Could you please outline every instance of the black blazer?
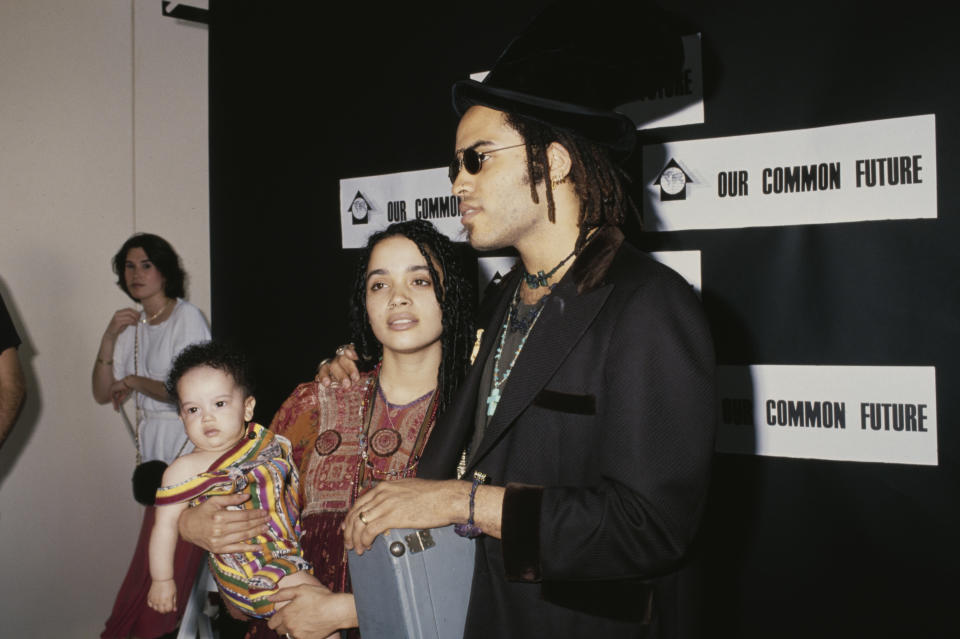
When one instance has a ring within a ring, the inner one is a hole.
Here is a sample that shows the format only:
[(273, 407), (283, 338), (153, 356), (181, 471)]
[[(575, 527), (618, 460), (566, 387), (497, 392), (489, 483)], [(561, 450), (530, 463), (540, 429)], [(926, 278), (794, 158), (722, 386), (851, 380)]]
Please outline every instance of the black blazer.
[[(675, 575), (695, 534), (706, 497), (716, 420), (713, 346), (702, 309), (689, 284), (677, 274), (624, 242), (620, 230), (609, 226), (599, 231), (552, 292), (502, 391), (502, 397), (467, 470), (467, 479), (475, 468), (488, 474), (489, 483), (506, 486), (501, 540), (480, 537), (466, 636), (569, 637), (596, 636), (674, 636), (676, 616), (691, 614), (680, 607)], [(455, 400), (438, 423), (424, 453), (419, 476), (449, 478), (471, 434), (483, 362), (489, 356), (520, 275), (514, 271), (503, 281), (501, 294), (485, 327), (477, 358)]]

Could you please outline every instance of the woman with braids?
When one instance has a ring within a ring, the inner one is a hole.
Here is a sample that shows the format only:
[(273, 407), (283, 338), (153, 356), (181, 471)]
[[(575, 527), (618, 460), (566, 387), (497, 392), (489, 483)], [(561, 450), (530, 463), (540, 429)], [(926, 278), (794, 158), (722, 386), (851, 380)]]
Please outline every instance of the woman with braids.
[[(323, 586), (300, 586), (280, 591), (272, 600), (290, 602), (270, 620), (253, 623), (248, 638), (275, 637), (274, 631), (300, 637), (326, 636), (339, 629), (355, 628), (358, 624), (349, 583), (341, 523), (354, 500), (378, 482), (416, 476), (421, 453), (435, 423), (436, 415), (448, 405), (468, 366), (473, 337), (473, 289), (461, 272), (453, 244), (429, 223), (419, 220), (394, 224), (371, 236), (358, 266), (351, 311), (352, 330), (363, 370), (354, 384), (326, 386), (315, 381), (299, 385), (279, 409), (270, 428), (291, 440), (294, 460), (299, 468), (303, 496), (301, 548)], [(212, 551), (208, 536), (187, 536)]]

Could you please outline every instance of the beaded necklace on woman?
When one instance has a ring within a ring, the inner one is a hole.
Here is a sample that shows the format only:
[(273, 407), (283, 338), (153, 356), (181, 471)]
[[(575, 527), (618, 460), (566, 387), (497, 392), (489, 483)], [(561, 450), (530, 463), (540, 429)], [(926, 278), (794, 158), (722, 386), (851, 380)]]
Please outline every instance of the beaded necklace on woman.
[[(390, 403), (383, 392), (380, 382), (380, 372), (382, 364), (378, 364), (366, 391), (361, 407), (361, 418), (362, 430), (359, 436), (358, 446), (359, 458), (354, 482), (353, 501), (367, 484), (375, 481), (399, 479), (407, 477), (414, 473), (435, 420), (437, 409), (437, 397), (436, 388), (409, 403), (397, 406)], [(373, 457), (390, 458), (402, 447), (403, 435), (397, 421), (403, 422), (403, 413), (417, 408), (422, 402), (428, 402), (423, 414), (409, 458), (402, 468), (393, 470), (380, 470), (374, 463)], [(381, 416), (379, 428), (370, 433), (374, 413), (378, 402), (381, 408)], [(391, 410), (396, 410), (395, 414), (391, 416)]]

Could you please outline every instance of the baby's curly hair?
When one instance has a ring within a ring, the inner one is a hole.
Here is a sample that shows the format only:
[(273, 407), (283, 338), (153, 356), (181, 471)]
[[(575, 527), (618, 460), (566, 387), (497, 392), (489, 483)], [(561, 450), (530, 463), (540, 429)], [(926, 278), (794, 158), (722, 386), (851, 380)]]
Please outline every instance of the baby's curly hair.
[(165, 383), (167, 391), (179, 407), (180, 399), (177, 390), (177, 385), (181, 378), (189, 371), (195, 368), (204, 366), (219, 370), (230, 376), (238, 386), (242, 387), (244, 398), (253, 395), (254, 385), (248, 362), (242, 353), (228, 345), (217, 341), (207, 341), (191, 345), (183, 349), (176, 357)]

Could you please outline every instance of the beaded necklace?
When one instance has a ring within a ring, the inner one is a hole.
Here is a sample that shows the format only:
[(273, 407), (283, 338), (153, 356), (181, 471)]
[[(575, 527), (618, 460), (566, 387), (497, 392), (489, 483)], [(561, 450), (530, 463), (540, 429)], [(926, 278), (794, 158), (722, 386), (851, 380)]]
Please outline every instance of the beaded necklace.
[(530, 289), (535, 289), (548, 286), (548, 281), (569, 259), (575, 255), (577, 249), (575, 249), (564, 258), (548, 273), (544, 273), (541, 269), (535, 274), (528, 273), (524, 266), (523, 273), (523, 277), (525, 282)]
[(160, 309), (155, 313), (147, 317), (145, 307), (143, 307), (143, 311), (144, 317), (139, 320), (140, 322), (145, 324), (153, 321), (159, 317), (168, 307), (174, 300), (169, 298)]
[(515, 351), (512, 359), (506, 370), (501, 375), (500, 370), (500, 363), (507, 333), (511, 323), (511, 318), (518, 314), (520, 283), (517, 288), (501, 330), (500, 342), (494, 357), (494, 365), (491, 389), (486, 400), (487, 406), (487, 416), (492, 417), (501, 398), (501, 386), (506, 382), (510, 375), (521, 351), (529, 335), (540, 316), (545, 305), (544, 301), (546, 297), (541, 299), (531, 318), (527, 318), (527, 322), (523, 322), (523, 336)]
[[(369, 450), (380, 457), (388, 457), (398, 450), (402, 442), (402, 435), (397, 431), (389, 412), (390, 406), (380, 387), (379, 380), (381, 364), (378, 364), (361, 405), (361, 415), (363, 428), (358, 439), (358, 446), (360, 458), (355, 476), (353, 502), (358, 497), (361, 486), (365, 483), (368, 471), (373, 480), (390, 480), (407, 477), (417, 466), (438, 408), (436, 388), (430, 392), (430, 401), (424, 413), (410, 457), (402, 469), (394, 470), (380, 471), (372, 463), (369, 456)], [(379, 428), (368, 438), (372, 420), (374, 405), (378, 397), (382, 400), (384, 410), (389, 427)], [(410, 403), (422, 401), (422, 397)]]
[[(142, 456), (140, 436), (141, 424), (144, 418), (141, 392), (133, 391), (134, 396), (136, 425), (134, 433), (134, 438), (136, 450), (136, 464), (139, 466), (142, 462)], [(139, 325), (134, 325), (134, 376), (140, 376), (139, 365)], [(190, 439), (186, 438), (177, 453), (176, 457), (179, 458)], [(141, 319), (139, 323), (146, 323), (146, 320)], [(155, 314), (153, 318), (158, 317)]]
[[(528, 333), (534, 323), (548, 297), (544, 295), (536, 302), (521, 316), (520, 308), (520, 304), (511, 304), (508, 310), (507, 318), (508, 318), (510, 331)], [(550, 285), (551, 290), (556, 285)]]

